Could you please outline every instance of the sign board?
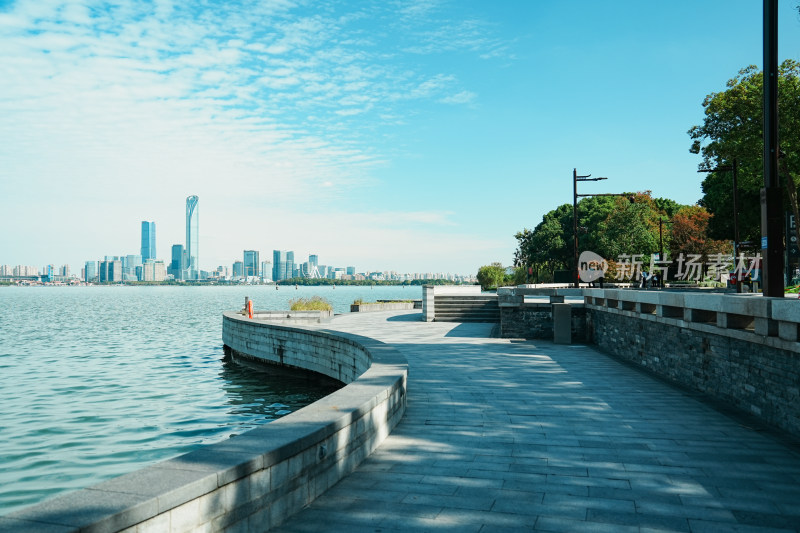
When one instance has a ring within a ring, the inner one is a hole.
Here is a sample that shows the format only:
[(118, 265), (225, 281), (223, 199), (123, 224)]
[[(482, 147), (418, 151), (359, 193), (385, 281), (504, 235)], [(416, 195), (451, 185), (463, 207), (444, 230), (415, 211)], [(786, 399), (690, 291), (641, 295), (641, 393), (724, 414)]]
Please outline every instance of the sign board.
[(786, 228), (785, 232), (786, 236), (786, 245), (788, 257), (793, 259), (800, 258), (800, 248), (798, 248), (798, 243), (796, 229), (796, 221), (793, 213), (787, 212), (785, 217), (786, 223)]

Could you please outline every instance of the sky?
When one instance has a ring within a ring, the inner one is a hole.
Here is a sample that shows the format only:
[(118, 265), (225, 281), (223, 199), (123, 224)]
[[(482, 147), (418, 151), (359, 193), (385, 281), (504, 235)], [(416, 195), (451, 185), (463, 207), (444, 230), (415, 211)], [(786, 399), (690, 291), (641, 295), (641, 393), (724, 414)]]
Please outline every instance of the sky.
[[(68, 265), (77, 273), (85, 261), (139, 253), (141, 220), (156, 222), (157, 255), (169, 262), (171, 245), (185, 243), (185, 198), (199, 195), (200, 267), (206, 271), (241, 260), (243, 249), (259, 250), (263, 261), (271, 259), (273, 249), (294, 250), (298, 260), (317, 253), (321, 264), (356, 267), (357, 271), (444, 272), (471, 274), (493, 261), (511, 265), (518, 231), (536, 226), (546, 212), (572, 200), (572, 170), (608, 180), (583, 184), (579, 193), (645, 191), (691, 205), (701, 198), (700, 157), (689, 153), (689, 127), (702, 123), (704, 96), (718, 91), (745, 66), (762, 64), (762, 3), (755, 0), (674, 0), (670, 2), (571, 0), (225, 0), (0, 0), (0, 265)], [(779, 0), (779, 58), (800, 59), (800, 0)]]

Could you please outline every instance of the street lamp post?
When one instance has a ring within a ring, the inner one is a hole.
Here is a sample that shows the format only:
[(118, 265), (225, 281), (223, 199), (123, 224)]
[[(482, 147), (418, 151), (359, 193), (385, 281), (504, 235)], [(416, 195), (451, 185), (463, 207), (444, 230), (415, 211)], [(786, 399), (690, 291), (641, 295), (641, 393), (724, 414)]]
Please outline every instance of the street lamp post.
[[(573, 279), (574, 287), (579, 288), (580, 284), (578, 258), (579, 260), (578, 241), (578, 228), (577, 205), (578, 199), (577, 184), (578, 182), (593, 181), (598, 181), (608, 179), (604, 177), (591, 178), (591, 174), (582, 176), (577, 175), (576, 169), (573, 169)], [(580, 195), (584, 197), (589, 195)]]
[(783, 226), (782, 191), (779, 185), (778, 172), (779, 142), (778, 133), (778, 0), (764, 0), (763, 5), (763, 125), (763, 152), (764, 186), (761, 190), (762, 268), (764, 296), (777, 297), (784, 297), (783, 246)]

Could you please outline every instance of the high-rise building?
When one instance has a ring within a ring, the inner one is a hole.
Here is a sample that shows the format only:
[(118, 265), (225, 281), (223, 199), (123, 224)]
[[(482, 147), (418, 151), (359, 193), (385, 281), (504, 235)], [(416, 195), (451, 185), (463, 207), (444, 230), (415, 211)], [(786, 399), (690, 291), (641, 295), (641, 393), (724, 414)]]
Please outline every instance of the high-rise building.
[(273, 273), (272, 268), (272, 263), (269, 261), (263, 261), (261, 264), (261, 275), (262, 279), (266, 281), (271, 281)]
[(137, 272), (141, 272), (143, 261), (141, 256), (131, 254), (121, 258), (122, 262), (122, 270), (123, 280), (128, 281), (135, 281), (141, 279)]
[(142, 264), (141, 269), (142, 272), (141, 281), (153, 281), (158, 282), (166, 280), (166, 264), (162, 261), (158, 261), (153, 259), (149, 259)]
[(150, 259), (156, 259), (156, 235), (155, 222), (141, 221), (141, 261), (144, 262)]
[(186, 261), (187, 279), (196, 280), (200, 278), (200, 274), (198, 254), (199, 250), (199, 219), (198, 196), (194, 195), (186, 198)]
[(248, 277), (255, 277), (259, 276), (259, 266), (260, 268), (259, 252), (254, 250), (245, 250), (243, 260), (243, 276)]
[(244, 263), (240, 261), (235, 261), (232, 266), (232, 276), (234, 279), (238, 278), (242, 278), (244, 275)]
[(89, 282), (96, 281), (98, 274), (98, 265), (97, 261), (86, 261), (84, 269), (84, 281)]
[(289, 270), (290, 273), (287, 277), (288, 253), (280, 250), (273, 250), (273, 280), (277, 282), (291, 277), (291, 270)]
[(115, 282), (122, 281), (122, 264), (121, 260), (106, 260), (100, 262), (99, 269), (99, 282)]
[(286, 251), (286, 262), (285, 279), (290, 279), (296, 276), (297, 272), (296, 271), (297, 269), (294, 260), (294, 251)]
[(185, 247), (181, 244), (173, 244), (171, 250), (171, 261), (168, 268), (168, 274), (171, 274), (176, 279), (185, 279)]
[(355, 267), (353, 266), (349, 266), (347, 267), (346, 268), (346, 275), (355, 275), (356, 271)]

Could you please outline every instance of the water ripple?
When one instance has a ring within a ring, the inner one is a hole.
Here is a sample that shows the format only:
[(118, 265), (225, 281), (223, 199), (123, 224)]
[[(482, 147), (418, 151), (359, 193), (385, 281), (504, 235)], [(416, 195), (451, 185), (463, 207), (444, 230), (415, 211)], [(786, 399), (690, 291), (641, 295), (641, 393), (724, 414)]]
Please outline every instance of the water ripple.
[(340, 313), (356, 298), (420, 298), (421, 288), (302, 288), (298, 291), (243, 287), (87, 287), (83, 288), (0, 288), (0, 388), (3, 392), (3, 408), (0, 413), (0, 515), (67, 490), (84, 487), (185, 452), (197, 446), (221, 440), (294, 411), (333, 390), (331, 384), (288, 373), (224, 362), (220, 336), (222, 311), (241, 307), (245, 295), (251, 296), (260, 308), (286, 308), (287, 299), (326, 291)]

